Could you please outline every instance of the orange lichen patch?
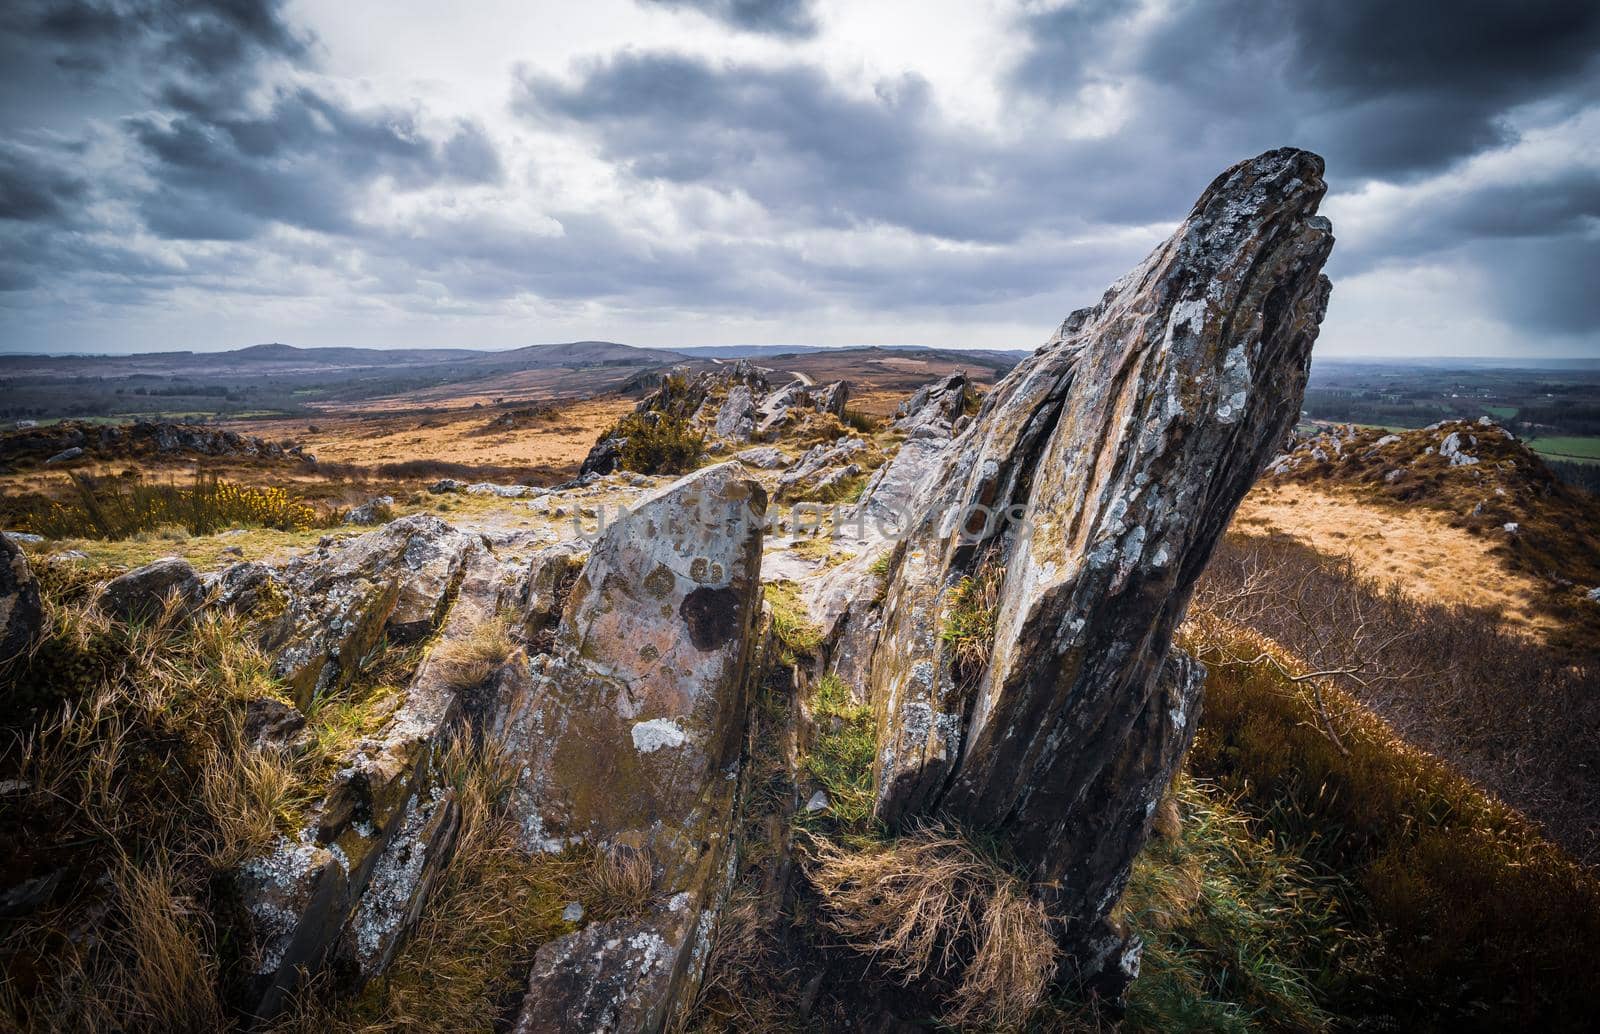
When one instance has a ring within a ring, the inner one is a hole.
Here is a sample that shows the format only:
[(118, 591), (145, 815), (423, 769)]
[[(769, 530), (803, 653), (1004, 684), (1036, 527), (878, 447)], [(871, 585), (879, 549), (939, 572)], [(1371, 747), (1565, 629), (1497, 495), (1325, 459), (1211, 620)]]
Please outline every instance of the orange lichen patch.
[(1537, 579), (1511, 570), (1495, 552), (1492, 538), (1449, 525), (1445, 515), (1436, 510), (1418, 507), (1407, 510), (1367, 503), (1351, 493), (1337, 489), (1324, 490), (1298, 483), (1262, 482), (1247, 496), (1234, 517), (1233, 528), (1250, 534), (1284, 534), (1330, 556), (1349, 553), (1363, 574), (1385, 580), (1399, 580), (1409, 592), (1431, 600), (1500, 609), (1517, 630), (1542, 635), (1560, 627), (1556, 620), (1533, 605), (1547, 590)]

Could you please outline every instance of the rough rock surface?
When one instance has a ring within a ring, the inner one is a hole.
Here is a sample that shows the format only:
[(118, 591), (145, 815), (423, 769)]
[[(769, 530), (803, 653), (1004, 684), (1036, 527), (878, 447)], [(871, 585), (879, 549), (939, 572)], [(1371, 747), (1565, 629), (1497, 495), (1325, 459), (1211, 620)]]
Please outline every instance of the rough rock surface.
[(6, 535), (0, 533), (0, 664), (26, 653), (41, 634), (43, 623), (42, 605), (37, 582), (22, 550)]
[(298, 706), (304, 707), (315, 695), (348, 685), (387, 628), (392, 639), (415, 639), (432, 630), (448, 604), (471, 537), (429, 515), (412, 515), (361, 536), (322, 548), (287, 565), (281, 575), (290, 604), (269, 632), (266, 645), (276, 653), (272, 672), (286, 683)]
[(645, 916), (571, 934), (540, 949), (518, 1030), (656, 1030), (691, 996), (723, 891), (748, 692), (753, 624), (759, 609), (761, 542), (767, 495), (739, 464), (730, 462), (704, 469), (645, 497), (598, 542), (567, 600), (552, 652), (532, 659), (530, 683), (509, 708), (505, 729), (507, 746), (527, 762), (515, 797), (530, 849), (554, 851), (574, 843), (643, 851), (654, 862), (656, 903)]
[(124, 621), (150, 621), (161, 613), (169, 597), (176, 597), (181, 608), (188, 610), (198, 605), (205, 596), (204, 584), (188, 562), (178, 557), (167, 557), (128, 572), (107, 583), (98, 599), (98, 605), (101, 610)]
[[(1035, 891), (1065, 921), (1059, 935), (1076, 976), (1116, 984), (1118, 967), (1136, 963), (1137, 949), (1106, 922), (1147, 828), (1144, 816), (1187, 745), (1198, 711), (1197, 667), (1168, 648), (1196, 580), (1238, 502), (1299, 412), (1310, 355), (1330, 290), (1320, 271), (1333, 245), (1328, 222), (1314, 214), (1325, 189), (1319, 157), (1287, 148), (1238, 164), (1213, 182), (1175, 235), (1091, 308), (1072, 313), (1048, 343), (995, 387), (968, 429), (946, 450), (913, 504), (916, 521), (895, 553), (881, 625), (871, 641), (867, 691), (880, 719), (876, 811), (893, 826), (935, 812), (999, 835), (1033, 875)], [(992, 656), (981, 672), (959, 671), (938, 632), (955, 584), (986, 567), (1002, 578)]]
[[(835, 481), (860, 473), (859, 468), (850, 461), (861, 458), (869, 451), (869, 444), (861, 438), (850, 436), (841, 438), (831, 443), (818, 444), (809, 450), (780, 476), (777, 486), (776, 497), (781, 500), (800, 498), (822, 489), (824, 482), (831, 478)], [(849, 474), (840, 473), (848, 468)]]

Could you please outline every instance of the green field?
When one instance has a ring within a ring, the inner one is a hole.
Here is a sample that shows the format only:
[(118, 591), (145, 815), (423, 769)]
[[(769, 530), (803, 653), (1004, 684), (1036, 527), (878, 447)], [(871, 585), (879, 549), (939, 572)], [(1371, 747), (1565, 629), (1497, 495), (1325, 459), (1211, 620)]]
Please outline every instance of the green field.
[(1533, 450), (1545, 456), (1560, 459), (1593, 462), (1600, 462), (1600, 437), (1564, 436), (1530, 438), (1527, 443)]

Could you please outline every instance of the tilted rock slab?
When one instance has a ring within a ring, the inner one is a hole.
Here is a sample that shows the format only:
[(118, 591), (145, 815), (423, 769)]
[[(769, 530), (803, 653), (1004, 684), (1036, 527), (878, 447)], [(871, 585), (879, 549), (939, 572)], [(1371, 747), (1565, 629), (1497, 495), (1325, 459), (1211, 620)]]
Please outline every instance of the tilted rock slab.
[[(386, 723), (355, 744), (295, 838), (282, 838), (275, 851), (241, 865), (236, 883), (242, 904), (252, 918), (255, 973), (250, 983), (248, 1012), (263, 1019), (274, 1015), (304, 975), (336, 961), (343, 977), (358, 984), (383, 972), (418, 916), (439, 873), (451, 858), (460, 815), (450, 785), (435, 768), (443, 752), (470, 726), (482, 730), (492, 722), (498, 679), (466, 687), (431, 650), (397, 700)], [(482, 541), (431, 519), (407, 519), (352, 541), (320, 562), (328, 571), (368, 588), (379, 572), (353, 560), (386, 556), (396, 575), (412, 579), (401, 606), (389, 611), (387, 619), (409, 629), (410, 619), (445, 611), (437, 644), (469, 639), (486, 623), (502, 617), (519, 620), (524, 631), (542, 626), (552, 608), (562, 574), (573, 562), (574, 546), (564, 544), (537, 551), (525, 565), (498, 556)], [(525, 667), (518, 652), (501, 671)], [(296, 581), (303, 592), (311, 572), (301, 569)], [(319, 582), (339, 596), (338, 582)], [(408, 552), (419, 564), (415, 570), (404, 559)], [(448, 579), (442, 565), (459, 573)]]
[(315, 697), (342, 689), (359, 673), (363, 661), (386, 633), (395, 641), (414, 640), (432, 631), (448, 606), (473, 537), (430, 515), (418, 514), (396, 520), (378, 530), (319, 550), (289, 563), (280, 578), (290, 604), (267, 635), (266, 647), (275, 654), (272, 673), (282, 680), (301, 709)]
[[(1299, 413), (1311, 353), (1331, 287), (1320, 271), (1334, 243), (1328, 222), (1314, 214), (1325, 191), (1320, 157), (1286, 148), (1231, 167), (1208, 188), (1178, 231), (1093, 307), (1072, 313), (1049, 342), (996, 386), (914, 502), (917, 520), (897, 550), (868, 673), (868, 693), (878, 713), (877, 812), (892, 825), (936, 813), (1000, 835), (1031, 872), (1035, 891), (1062, 920), (1061, 941), (1075, 975), (1089, 979), (1137, 968), (1137, 948), (1106, 923), (1148, 829), (1148, 815), (1194, 734), (1202, 671), (1169, 647), (1196, 581), (1239, 501)], [(992, 655), (981, 673), (958, 671), (940, 634), (955, 585), (986, 563), (1003, 570)]]
[(37, 581), (22, 550), (6, 535), (0, 533), (0, 665), (12, 661), (27, 653), (43, 632), (44, 624), (43, 608)]
[(752, 632), (760, 607), (760, 563), (766, 492), (736, 463), (728, 462), (697, 472), (644, 498), (596, 544), (566, 603), (553, 652), (533, 659), (530, 683), (510, 709), (504, 731), (508, 748), (527, 763), (516, 798), (530, 849), (554, 851), (579, 843), (646, 851), (656, 867), (656, 903), (645, 916), (590, 925), (539, 950), (517, 1031), (656, 1031), (692, 998), (733, 858), (729, 844), (751, 671)]

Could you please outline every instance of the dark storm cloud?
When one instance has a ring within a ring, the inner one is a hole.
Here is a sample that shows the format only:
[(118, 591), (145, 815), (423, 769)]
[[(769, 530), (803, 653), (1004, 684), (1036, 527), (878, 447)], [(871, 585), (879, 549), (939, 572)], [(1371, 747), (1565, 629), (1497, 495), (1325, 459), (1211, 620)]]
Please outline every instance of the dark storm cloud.
[(139, 205), (149, 227), (165, 237), (239, 240), (257, 234), (269, 223), (280, 223), (330, 233), (353, 233), (358, 210), (370, 184), (385, 176), (401, 189), (415, 189), (442, 181), (487, 182), (500, 178), (499, 159), (479, 127), (464, 123), (449, 140), (437, 141), (421, 134), (409, 112), (387, 109), (356, 111), (307, 89), (280, 92), (269, 107), (259, 114), (230, 116), (192, 110), (169, 118), (145, 117), (129, 120), (132, 135), (151, 160), (146, 170), (158, 185)]
[(793, 38), (814, 37), (818, 28), (811, 0), (641, 0), (643, 4), (679, 9), (694, 9), (738, 30)]
[(1276, 134), (1334, 157), (1346, 175), (1392, 177), (1431, 172), (1513, 138), (1505, 116), (1517, 106), (1574, 88), (1595, 71), (1600, 41), (1600, 6), (1588, 0), (1464, 0), (1447, 4), (1397, 4), (1387, 0), (1344, 0), (1338, 3), (1284, 3), (1279, 0), (1190, 0), (1159, 19), (1143, 20), (1135, 7), (1095, 1), (1030, 14), (1023, 22), (1032, 43), (1012, 80), (1025, 90), (1061, 100), (1096, 82), (1134, 83), (1144, 89), (1139, 119), (1142, 131), (1159, 132), (1182, 120), (1197, 120), (1228, 136)]
[(34, 221), (59, 220), (68, 216), (72, 207), (82, 199), (87, 190), (86, 182), (58, 164), (43, 157), (36, 152), (5, 141), (0, 141), (0, 220)]
[[(49, 58), (50, 68), (31, 67), (23, 85), (42, 91), (51, 72), (68, 76), (64, 87), (106, 103), (107, 94), (120, 98), (125, 110), (145, 110), (122, 117), (134, 161), (119, 181), (98, 184), (106, 193), (133, 204), (153, 233), (170, 238), (243, 240), (261, 233), (274, 223), (333, 233), (353, 233), (364, 196), (380, 178), (403, 190), (444, 182), (495, 183), (502, 177), (501, 159), (480, 125), (463, 121), (444, 136), (428, 136), (410, 111), (388, 107), (362, 109), (305, 85), (276, 87), (265, 105), (247, 99), (270, 81), (274, 64), (284, 68), (306, 64), (315, 42), (286, 23), (279, 0), (216, 0), (200, 3), (165, 0), (70, 0), (23, 5), (4, 15), (8, 51), (29, 50)], [(35, 217), (59, 215), (64, 206), (84, 201), (83, 181), (65, 178), (50, 190), (39, 166), (0, 158), (6, 210)]]

